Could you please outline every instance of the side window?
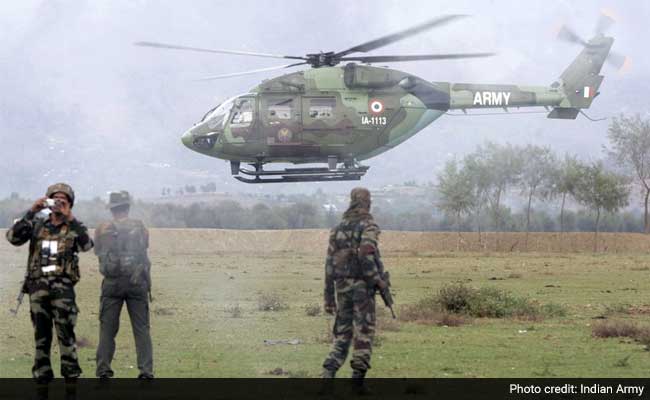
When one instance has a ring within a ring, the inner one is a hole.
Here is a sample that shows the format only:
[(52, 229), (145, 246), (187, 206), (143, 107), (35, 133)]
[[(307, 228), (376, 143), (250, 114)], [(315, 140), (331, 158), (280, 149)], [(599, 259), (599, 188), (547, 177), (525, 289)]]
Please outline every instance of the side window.
[(253, 119), (253, 99), (238, 99), (233, 109), (231, 120), (231, 126), (238, 127), (249, 127)]
[(336, 99), (333, 97), (326, 97), (322, 98), (314, 98), (310, 99), (309, 110), (309, 117), (315, 119), (329, 119), (334, 117), (334, 109), (336, 105)]
[(268, 117), (272, 119), (276, 119), (287, 120), (291, 119), (293, 114), (293, 99), (273, 99), (269, 101), (268, 110)]

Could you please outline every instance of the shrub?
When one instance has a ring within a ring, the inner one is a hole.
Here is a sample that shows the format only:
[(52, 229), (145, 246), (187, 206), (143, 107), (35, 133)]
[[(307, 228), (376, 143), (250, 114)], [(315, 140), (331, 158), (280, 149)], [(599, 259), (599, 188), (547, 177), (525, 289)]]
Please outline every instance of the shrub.
[(226, 308), (226, 312), (228, 312), (232, 318), (240, 318), (242, 314), (242, 311), (240, 306), (238, 305), (240, 304), (234, 304), (236, 305), (231, 305), (227, 307)]
[(567, 315), (566, 307), (556, 303), (548, 303), (541, 306), (542, 314), (548, 317), (563, 317)]
[(524, 297), (516, 297), (509, 292), (501, 289), (489, 287), (484, 287), (475, 291), (474, 295), (468, 299), (469, 310), (469, 314), (476, 317), (498, 318), (513, 317), (527, 317), (534, 318), (538, 317), (541, 312), (538, 306)]
[(456, 283), (452, 284), (449, 284), (442, 287), (435, 298), (431, 299), (433, 303), (439, 304), (444, 310), (455, 313), (462, 313), (467, 311), (470, 307), (470, 303), (476, 294), (476, 290), (472, 288), (468, 287), (461, 283)]
[(440, 311), (453, 314), (465, 314), (473, 317), (502, 318), (513, 317), (537, 319), (543, 316), (557, 317), (566, 315), (566, 310), (563, 306), (553, 303), (541, 305), (525, 297), (517, 296), (508, 291), (494, 287), (472, 288), (460, 283), (454, 283), (443, 286), (436, 295), (420, 301), (415, 308), (406, 311), (408, 313), (421, 315), (425, 312), (434, 313)]
[(411, 322), (415, 322), (433, 325), (455, 327), (462, 325), (468, 322), (465, 317), (460, 314), (454, 314), (442, 309), (440, 305), (432, 298), (426, 298), (415, 304), (407, 305), (400, 307), (398, 314), (398, 318), (402, 321)]
[(259, 295), (258, 300), (258, 310), (263, 311), (278, 311), (285, 310), (289, 308), (288, 304), (284, 302), (279, 294), (275, 293), (264, 293)]
[(646, 327), (640, 327), (636, 324), (632, 322), (618, 320), (620, 321), (607, 321), (595, 324), (592, 327), (592, 336), (599, 338), (626, 337), (641, 341), (647, 340), (650, 335), (650, 328)]
[(309, 304), (304, 307), (306, 315), (311, 317), (318, 316), (321, 314), (321, 308), (319, 304)]

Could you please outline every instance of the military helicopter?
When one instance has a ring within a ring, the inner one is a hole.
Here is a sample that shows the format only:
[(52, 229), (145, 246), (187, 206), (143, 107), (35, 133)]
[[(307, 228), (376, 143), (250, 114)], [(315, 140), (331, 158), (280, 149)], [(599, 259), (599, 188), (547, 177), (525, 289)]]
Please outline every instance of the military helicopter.
[[(359, 180), (370, 168), (359, 163), (391, 149), (411, 137), (450, 110), (499, 108), (544, 106), (549, 111), (548, 118), (575, 119), (581, 110), (590, 106), (604, 77), (598, 73), (609, 54), (614, 39), (603, 34), (614, 20), (603, 15), (597, 25), (595, 37), (586, 41), (564, 26), (559, 34), (560, 38), (583, 46), (582, 52), (549, 87), (541, 86), (432, 82), (399, 70), (369, 65), (375, 63), (459, 59), (489, 57), (495, 53), (357, 56), (353, 53), (365, 53), (459, 19), (465, 15), (444, 15), (405, 30), (337, 52), (323, 52), (294, 56), (192, 47), (153, 42), (136, 42), (138, 46), (211, 53), (289, 59), (295, 62), (286, 65), (206, 78), (216, 79), (307, 65), (313, 67), (264, 81), (247, 93), (233, 97), (208, 111), (201, 120), (182, 135), (182, 143), (191, 150), (210, 156), (230, 161), (232, 175), (241, 182), (258, 183)], [(309, 167), (268, 170), (263, 167), (272, 163), (327, 163), (326, 167)], [(619, 67), (624, 59), (618, 56), (608, 59)], [(249, 163), (253, 169), (242, 168), (241, 163)]]

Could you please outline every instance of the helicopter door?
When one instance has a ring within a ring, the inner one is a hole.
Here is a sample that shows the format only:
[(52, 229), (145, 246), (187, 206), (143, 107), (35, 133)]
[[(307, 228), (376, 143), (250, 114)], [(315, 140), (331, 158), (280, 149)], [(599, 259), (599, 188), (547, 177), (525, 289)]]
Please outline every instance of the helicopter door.
[(235, 100), (230, 116), (230, 130), (233, 137), (240, 137), (246, 142), (252, 142), (260, 140), (258, 129), (255, 129), (256, 124), (257, 104), (255, 97), (241, 96)]
[(303, 113), (302, 117), (303, 125), (303, 141), (310, 143), (322, 143), (324, 135), (329, 135), (328, 143), (335, 145), (349, 144), (352, 137), (349, 133), (352, 128), (351, 122), (347, 117), (337, 97), (333, 96), (311, 96), (302, 98)]
[(269, 146), (285, 146), (298, 145), (302, 143), (302, 124), (300, 116), (300, 104), (298, 96), (286, 95), (264, 95), (261, 108), (263, 129), (266, 142)]

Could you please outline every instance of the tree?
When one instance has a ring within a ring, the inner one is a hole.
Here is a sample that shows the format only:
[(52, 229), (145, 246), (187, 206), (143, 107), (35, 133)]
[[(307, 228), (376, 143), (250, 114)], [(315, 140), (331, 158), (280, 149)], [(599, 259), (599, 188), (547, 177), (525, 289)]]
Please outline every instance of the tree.
[(523, 160), (521, 156), (521, 149), (515, 147), (509, 144), (505, 145), (500, 145), (489, 142), (483, 148), (479, 148), (478, 152), (483, 154), (481, 156), (486, 160), (485, 167), (490, 177), (490, 187), (488, 191), (488, 199), (491, 205), (494, 215), (494, 223), (496, 232), (501, 229), (501, 214), (502, 200), (508, 189), (511, 185), (515, 185), (519, 182)]
[(650, 191), (650, 120), (641, 118), (638, 113), (634, 117), (621, 114), (618, 118), (613, 119), (608, 131), (608, 136), (612, 147), (609, 153), (617, 162), (621, 166), (629, 170), (633, 173), (636, 181), (642, 189), (644, 203), (644, 229), (645, 233), (650, 233), (649, 205)]
[(575, 190), (575, 199), (596, 213), (596, 217), (594, 231), (594, 252), (597, 252), (597, 244), (600, 220), (602, 211), (611, 212), (616, 212), (620, 209), (628, 205), (629, 192), (628, 183), (626, 178), (611, 172), (605, 170), (602, 162), (598, 162), (588, 165), (579, 167), (579, 177)]
[(552, 190), (550, 194), (552, 196), (561, 195), (560, 226), (560, 231), (564, 233), (565, 223), (565, 206), (567, 196), (575, 196), (576, 186), (580, 176), (580, 170), (584, 167), (575, 156), (571, 156), (566, 153), (564, 160), (552, 170)]
[(556, 161), (555, 157), (549, 148), (532, 145), (527, 145), (522, 152), (523, 161), (521, 169), (521, 179), (522, 193), (527, 194), (525, 246), (527, 249), (530, 225), (530, 215), (532, 202), (535, 197), (546, 198), (550, 192), (552, 183), (552, 177), (551, 172)]
[(216, 192), (217, 188), (217, 187), (216, 183), (212, 182), (211, 182), (204, 185), (201, 185), (200, 188), (201, 192), (206, 193), (211, 193)]
[(455, 160), (449, 160), (446, 164), (444, 169), (438, 177), (438, 190), (440, 195), (440, 199), (437, 207), (447, 214), (455, 215), (458, 237), (457, 249), (460, 249), (461, 232), (461, 216), (470, 212), (474, 206), (475, 200), (471, 178), (466, 172), (458, 169), (458, 164)]
[(473, 211), (475, 216), (478, 236), (478, 242), (481, 243), (481, 213), (483, 206), (487, 201), (487, 197), (491, 181), (491, 175), (488, 169), (486, 160), (481, 152), (476, 152), (466, 156), (463, 161), (462, 173), (470, 179), (474, 198)]

